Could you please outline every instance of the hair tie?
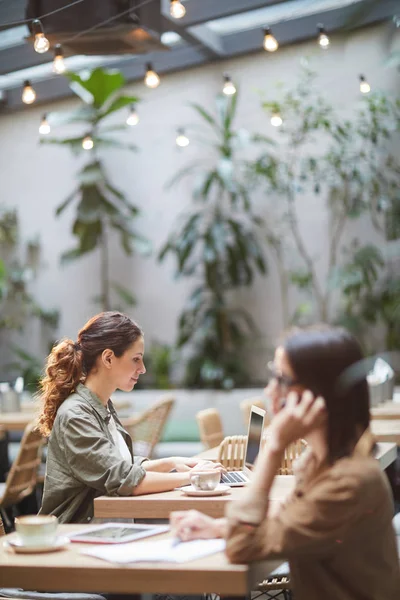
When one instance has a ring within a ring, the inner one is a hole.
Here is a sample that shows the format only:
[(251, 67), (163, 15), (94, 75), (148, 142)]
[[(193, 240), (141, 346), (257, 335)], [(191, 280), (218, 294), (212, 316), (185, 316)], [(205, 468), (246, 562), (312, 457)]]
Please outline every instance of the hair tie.
[(79, 342), (75, 342), (73, 345), (75, 351), (78, 351), (82, 349), (81, 346)]

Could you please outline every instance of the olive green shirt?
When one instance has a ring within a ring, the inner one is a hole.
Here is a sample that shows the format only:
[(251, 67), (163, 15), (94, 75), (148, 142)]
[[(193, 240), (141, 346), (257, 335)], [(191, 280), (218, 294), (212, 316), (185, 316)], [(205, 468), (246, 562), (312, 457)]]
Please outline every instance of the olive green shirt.
[[(48, 444), (47, 462), (41, 513), (56, 515), (61, 523), (72, 523), (87, 522), (92, 519), (94, 510), (93, 499), (101, 495), (116, 496), (128, 496), (132, 494), (133, 488), (139, 484), (147, 473), (141, 465), (146, 458), (140, 457), (133, 457), (132, 440), (121, 424), (111, 401), (108, 401), (108, 410), (96, 395), (80, 383), (76, 390), (59, 407)], [(110, 418), (114, 418), (117, 429), (125, 440), (132, 458), (132, 462), (123, 459), (107, 425)]]

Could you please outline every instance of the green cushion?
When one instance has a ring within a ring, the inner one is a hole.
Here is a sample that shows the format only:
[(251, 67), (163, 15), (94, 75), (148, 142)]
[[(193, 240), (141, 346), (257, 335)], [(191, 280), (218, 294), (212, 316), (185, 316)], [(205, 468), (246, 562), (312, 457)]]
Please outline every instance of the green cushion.
[(162, 435), (161, 442), (195, 442), (200, 440), (198, 427), (195, 420), (180, 420), (174, 419), (167, 422)]

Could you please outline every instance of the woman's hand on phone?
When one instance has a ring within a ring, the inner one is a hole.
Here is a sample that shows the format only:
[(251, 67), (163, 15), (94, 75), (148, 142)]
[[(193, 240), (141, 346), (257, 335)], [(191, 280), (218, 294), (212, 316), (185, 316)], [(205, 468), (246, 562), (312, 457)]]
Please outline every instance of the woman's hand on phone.
[(286, 404), (274, 417), (269, 428), (268, 444), (273, 450), (282, 451), (291, 443), (305, 437), (309, 432), (323, 425), (326, 419), (326, 413), (325, 402), (322, 397), (315, 398), (309, 390), (305, 390), (300, 396), (297, 392), (290, 392), (287, 397)]

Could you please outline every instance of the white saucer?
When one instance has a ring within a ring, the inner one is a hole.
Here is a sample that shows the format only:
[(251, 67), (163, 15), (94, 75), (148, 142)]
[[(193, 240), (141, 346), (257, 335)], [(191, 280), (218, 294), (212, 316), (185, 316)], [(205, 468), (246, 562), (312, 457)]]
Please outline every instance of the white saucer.
[(184, 492), (186, 495), (193, 496), (212, 496), (223, 495), (229, 493), (231, 489), (228, 485), (220, 483), (215, 489), (211, 490), (197, 490), (191, 485), (181, 487), (180, 490)]
[(52, 545), (47, 545), (27, 546), (23, 544), (19, 537), (15, 536), (16, 537), (10, 537), (4, 540), (3, 544), (5, 548), (11, 548), (14, 552), (19, 553), (27, 554), (32, 553), (40, 553), (51, 552), (59, 550), (64, 547), (69, 543), (69, 538), (62, 536), (57, 537)]

